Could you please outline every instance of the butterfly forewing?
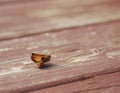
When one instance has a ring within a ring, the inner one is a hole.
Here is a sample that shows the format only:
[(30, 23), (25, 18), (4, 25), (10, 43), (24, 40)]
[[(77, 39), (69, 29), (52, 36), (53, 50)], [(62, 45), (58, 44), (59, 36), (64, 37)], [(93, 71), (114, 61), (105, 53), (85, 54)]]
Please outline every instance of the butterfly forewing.
[(44, 64), (44, 63), (50, 61), (51, 56), (49, 55), (43, 55), (35, 53), (32, 53), (31, 59), (36, 63), (37, 63), (38, 68), (42, 68)]
[(32, 53), (31, 59), (35, 62), (38, 63), (38, 62), (42, 61), (43, 55)]

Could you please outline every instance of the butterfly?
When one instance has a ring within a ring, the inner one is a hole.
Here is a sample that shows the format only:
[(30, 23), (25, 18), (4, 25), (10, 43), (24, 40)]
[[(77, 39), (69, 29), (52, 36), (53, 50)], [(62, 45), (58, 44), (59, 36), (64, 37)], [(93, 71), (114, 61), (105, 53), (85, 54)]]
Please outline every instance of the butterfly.
[(42, 54), (32, 53), (31, 60), (32, 58), (32, 61), (36, 63), (38, 67), (38, 68), (42, 68), (44, 65), (44, 63), (49, 62), (51, 58), (51, 56), (50, 55), (46, 55)]

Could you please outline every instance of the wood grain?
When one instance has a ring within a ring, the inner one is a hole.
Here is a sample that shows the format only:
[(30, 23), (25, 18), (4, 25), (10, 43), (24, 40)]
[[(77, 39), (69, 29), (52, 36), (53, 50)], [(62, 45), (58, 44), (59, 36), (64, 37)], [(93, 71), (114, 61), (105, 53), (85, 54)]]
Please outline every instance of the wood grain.
[(98, 76), (95, 76), (91, 78), (85, 80), (79, 81), (77, 81), (73, 83), (64, 84), (59, 86), (52, 87), (40, 90), (35, 91), (33, 92), (29, 92), (32, 93), (56, 93), (57, 90), (57, 93), (104, 93), (102, 92), (107, 93), (119, 93), (120, 91), (120, 72), (116, 72), (118, 73), (107, 74)]
[[(45, 33), (33, 36), (16, 39), (13, 40), (3, 41), (0, 44), (1, 49), (0, 56), (1, 54), (0, 65), (0, 72), (1, 70), (0, 77), (0, 81), (1, 83), (0, 88), (0, 92), (6, 92), (4, 93), (15, 92), (25, 92), (32, 91), (49, 87), (68, 83), (86, 79), (86, 78), (90, 78), (97, 75), (107, 74), (111, 73), (118, 72), (120, 71), (120, 44), (119, 40), (120, 40), (119, 26), (120, 22), (118, 20), (117, 22), (113, 22), (105, 24), (93, 25), (85, 27), (75, 28), (67, 30), (61, 30), (55, 33), (56, 32), (50, 33)], [(52, 58), (51, 63), (53, 64), (49, 67), (44, 69), (38, 69), (35, 64), (31, 61), (30, 56), (31, 56), (31, 52), (44, 53), (51, 54)]]
[(0, 8), (0, 29), (1, 27), (0, 34), (0, 40), (1, 40), (20, 37), (36, 34), (43, 32), (51, 31), (55, 30), (82, 26), (91, 24), (95, 24), (113, 21), (115, 20), (119, 20), (120, 18), (120, 14), (119, 10), (120, 6), (119, 4), (119, 0), (116, 2), (113, 0), (102, 0), (98, 1), (94, 0), (89, 0), (89, 2), (86, 0), (67, 0), (63, 1), (59, 0), (51, 0), (53, 1), (45, 0), (46, 1), (40, 0), (35, 0), (34, 2), (28, 1), (25, 2), (23, 1), (22, 0), (20, 4), (19, 1), (15, 0), (16, 1), (15, 5), (14, 3), (2, 5)]
[[(119, 80), (120, 74), (120, 33), (119, 29), (120, 25), (120, 14), (119, 10), (120, 6), (119, 1), (109, 0), (89, 0), (89, 2), (86, 0), (33, 0), (35, 1), (29, 0), (0, 0), (0, 93), (14, 93), (33, 92), (55, 93), (57, 89), (59, 93), (77, 93), (81, 92), (88, 93), (119, 93), (120, 89), (120, 84)], [(42, 69), (38, 69), (30, 57), (32, 52), (43, 54), (50, 54), (52, 58), (49, 66)]]

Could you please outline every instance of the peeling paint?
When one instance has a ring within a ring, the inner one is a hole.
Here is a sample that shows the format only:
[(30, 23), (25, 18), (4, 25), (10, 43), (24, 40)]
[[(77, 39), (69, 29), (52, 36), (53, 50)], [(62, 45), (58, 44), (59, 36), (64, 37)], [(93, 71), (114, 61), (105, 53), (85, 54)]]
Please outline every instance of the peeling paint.
[(70, 63), (76, 62), (80, 62), (87, 61), (95, 58), (92, 58), (92, 55), (84, 55), (86, 56), (75, 57), (71, 58), (72, 60), (71, 59), (72, 62)]
[(20, 67), (13, 67), (9, 70), (8, 71), (4, 70), (0, 72), (0, 76), (5, 75), (17, 73), (23, 72), (22, 67), (23, 66), (18, 66)]
[[(56, 77), (48, 80), (41, 80), (40, 83), (43, 83), (56, 81), (60, 80), (65, 77), (59, 76)], [(33, 81), (32, 83), (35, 84), (33, 83), (37, 83)]]
[(106, 54), (108, 58), (114, 58), (118, 57), (120, 61), (120, 50), (116, 50), (116, 51), (107, 52)]
[(93, 48), (91, 50), (90, 48), (91, 54), (87, 55), (80, 56), (78, 57), (72, 57), (71, 59), (71, 63), (76, 62), (82, 62), (90, 60), (95, 59), (95, 55), (96, 56), (100, 53), (99, 49)]
[(0, 52), (11, 50), (13, 50), (13, 48), (0, 48)]
[(27, 61), (22, 63), (24, 64), (25, 65), (32, 63), (32, 62)]

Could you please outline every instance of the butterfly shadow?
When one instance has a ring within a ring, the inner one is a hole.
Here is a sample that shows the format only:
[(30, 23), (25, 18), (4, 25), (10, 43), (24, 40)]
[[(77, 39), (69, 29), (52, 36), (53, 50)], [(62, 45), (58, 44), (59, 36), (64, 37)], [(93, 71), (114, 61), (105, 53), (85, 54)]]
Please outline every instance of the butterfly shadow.
[(46, 63), (48, 64), (44, 64), (41, 68), (41, 69), (46, 70), (51, 69), (57, 66), (57, 65), (50, 63)]

